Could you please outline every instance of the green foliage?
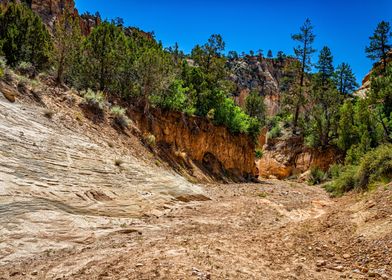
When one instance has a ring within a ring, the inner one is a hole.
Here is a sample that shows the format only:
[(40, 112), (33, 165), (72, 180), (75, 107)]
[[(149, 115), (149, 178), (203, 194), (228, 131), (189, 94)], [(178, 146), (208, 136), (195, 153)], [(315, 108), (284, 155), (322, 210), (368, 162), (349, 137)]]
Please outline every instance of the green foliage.
[(266, 122), (266, 107), (264, 102), (264, 98), (257, 92), (256, 91), (252, 91), (248, 97), (246, 98), (245, 105), (245, 110), (248, 115), (252, 117), (257, 118), (260, 122), (261, 125), (264, 126)]
[(308, 181), (309, 184), (312, 185), (316, 185), (322, 183), (325, 179), (325, 173), (318, 167), (312, 167), (310, 171), (310, 175)]
[(366, 47), (365, 52), (367, 53), (367, 57), (374, 61), (382, 60), (383, 70), (386, 71), (387, 62), (386, 57), (387, 59), (387, 53), (392, 47), (392, 45), (388, 42), (392, 34), (389, 22), (381, 21), (377, 26), (373, 34), (370, 38), (370, 44)]
[(149, 133), (144, 136), (144, 140), (147, 145), (152, 148), (156, 147), (156, 137), (152, 134)]
[(392, 145), (388, 144), (386, 145), (382, 145), (377, 148), (370, 151), (362, 157), (358, 165), (347, 165), (343, 167), (334, 181), (327, 186), (327, 190), (331, 192), (335, 195), (340, 195), (351, 190), (356, 189), (367, 191), (374, 183), (384, 182), (389, 183), (392, 179)]
[(358, 171), (357, 175), (358, 181), (358, 187), (364, 190), (368, 188), (370, 184), (377, 182), (384, 181), (388, 183), (392, 180), (392, 145), (388, 144), (389, 145), (382, 145), (366, 154), (361, 161)]
[(348, 165), (343, 167), (342, 168), (342, 169), (339, 174), (339, 175), (333, 182), (326, 185), (325, 189), (333, 195), (335, 196), (339, 196), (347, 192), (352, 190), (357, 186), (358, 182), (357, 177), (356, 177), (358, 166)]
[(259, 149), (256, 149), (255, 152), (255, 156), (258, 160), (259, 159), (263, 157), (263, 150)]
[(269, 131), (267, 136), (268, 136), (269, 139), (272, 139), (280, 137), (282, 134), (282, 130), (280, 124), (281, 123), (278, 123), (272, 127)]
[(114, 122), (122, 128), (127, 128), (129, 125), (130, 121), (126, 115), (126, 109), (119, 106), (113, 106), (110, 111), (111, 114), (114, 118)]
[(310, 103), (313, 104), (307, 115), (307, 120), (305, 125), (306, 129), (306, 134), (307, 144), (312, 147), (319, 147), (317, 146), (326, 147), (337, 137), (337, 133), (339, 118), (339, 111), (342, 100), (342, 96), (339, 94), (331, 80), (323, 80), (323, 72), (313, 76), (312, 83), (312, 91), (308, 98)]
[(4, 13), (0, 18), (0, 45), (2, 48), (2, 52), (11, 66), (15, 66), (22, 61), (30, 62), (38, 69), (42, 69), (46, 67), (49, 60), (49, 54), (52, 46), (50, 36), (40, 17), (33, 12), (23, 4), (17, 4), (11, 3), (8, 4)]
[(330, 166), (326, 174), (329, 179), (337, 179), (339, 176), (343, 168), (344, 167), (340, 164), (334, 164)]
[(319, 57), (318, 63), (317, 63), (316, 67), (318, 70), (318, 72), (323, 84), (327, 81), (332, 77), (334, 73), (333, 58), (331, 51), (328, 46), (324, 46), (320, 52)]
[(0, 56), (0, 78), (2, 78), (4, 76), (6, 68), (6, 60), (5, 58)]
[(63, 13), (57, 19), (54, 26), (53, 35), (53, 41), (54, 47), (51, 53), (51, 59), (56, 71), (56, 79), (59, 84), (63, 83), (65, 76), (68, 80), (72, 80), (72, 72), (77, 68), (78, 60), (82, 45), (82, 37), (79, 20), (70, 9), (65, 9)]
[(81, 93), (84, 99), (84, 103), (91, 108), (94, 109), (102, 111), (104, 109), (105, 105), (105, 96), (103, 92), (99, 91), (96, 92), (90, 89), (86, 90), (88, 91), (82, 91)]
[(384, 136), (385, 140), (392, 142), (392, 80), (392, 63), (387, 68), (383, 76), (376, 77), (371, 80), (371, 90), (369, 95), (371, 104), (376, 116), (377, 123), (383, 128)]
[[(161, 50), (153, 48), (149, 48), (135, 61), (134, 71), (136, 88), (137, 89), (136, 94), (142, 98), (146, 102), (151, 101), (155, 95), (157, 98), (167, 106), (170, 101), (170, 95), (172, 98), (172, 94), (177, 94), (179, 84), (173, 84), (173, 88), (169, 88), (174, 78), (172, 61), (169, 55)], [(169, 93), (169, 98), (166, 98), (165, 93)], [(171, 98), (172, 104), (174, 100)], [(178, 97), (181, 97), (179, 93)]]
[(352, 94), (355, 89), (360, 85), (357, 84), (355, 76), (350, 66), (346, 63), (341, 63), (337, 68), (333, 78), (334, 78), (335, 83), (340, 93), (344, 95), (348, 94)]
[(105, 21), (93, 29), (89, 36), (85, 40), (83, 48), (83, 57), (81, 63), (80, 83), (83, 88), (91, 88), (94, 90), (107, 90), (112, 92), (116, 91), (118, 84), (118, 73), (126, 53), (126, 47), (127, 45), (126, 38), (121, 28), (116, 26), (113, 24)]

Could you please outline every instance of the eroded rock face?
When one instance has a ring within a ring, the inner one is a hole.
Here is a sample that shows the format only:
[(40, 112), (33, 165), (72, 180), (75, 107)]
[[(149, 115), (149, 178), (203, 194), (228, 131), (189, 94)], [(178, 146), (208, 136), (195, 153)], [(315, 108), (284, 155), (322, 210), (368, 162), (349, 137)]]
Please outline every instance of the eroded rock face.
[(307, 171), (313, 167), (318, 167), (326, 172), (332, 164), (338, 162), (342, 157), (338, 150), (332, 147), (324, 149), (312, 149), (304, 146), (302, 138), (298, 137), (292, 137), (287, 139), (276, 139), (268, 141), (264, 149), (263, 156), (257, 163), (260, 177), (266, 177), (264, 178), (275, 177), (279, 179), (284, 179), (289, 177), (292, 175), (298, 175)]
[(140, 112), (134, 112), (132, 117), (136, 122), (138, 126), (143, 133), (151, 133), (155, 136), (157, 144), (179, 157), (192, 161), (195, 164), (201, 166), (213, 175), (222, 179), (227, 179), (237, 181), (249, 180), (257, 175), (257, 170), (255, 162), (254, 145), (250, 138), (246, 135), (234, 135), (230, 133), (226, 127), (219, 126), (215, 126), (209, 121), (203, 118), (186, 116), (180, 113), (172, 112), (162, 112), (157, 110), (152, 112), (149, 117)]
[(241, 59), (232, 60), (228, 62), (228, 66), (232, 72), (231, 79), (237, 86), (236, 101), (242, 108), (245, 104), (245, 100), (251, 90), (255, 90), (265, 97), (265, 102), (268, 115), (276, 115), (280, 108), (281, 95), (280, 86), (280, 80), (283, 76), (285, 67), (290, 60), (289, 58), (279, 60), (254, 57), (248, 57)]
[[(364, 98), (366, 97), (370, 89), (371, 85), (371, 78), (372, 74), (376, 71), (380, 71), (380, 66), (381, 68), (382, 64), (381, 62), (377, 62), (374, 66), (372, 70), (363, 78), (361, 87), (353, 94), (359, 97)], [(392, 63), (392, 51), (391, 49), (388, 53), (387, 62), (388, 64)]]

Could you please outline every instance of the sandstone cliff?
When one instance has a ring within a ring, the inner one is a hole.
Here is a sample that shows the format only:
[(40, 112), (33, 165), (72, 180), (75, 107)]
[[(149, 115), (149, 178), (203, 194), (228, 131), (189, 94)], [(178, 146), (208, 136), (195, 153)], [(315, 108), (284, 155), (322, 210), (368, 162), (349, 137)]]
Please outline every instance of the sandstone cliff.
[(264, 97), (268, 115), (276, 115), (280, 108), (281, 94), (280, 85), (280, 81), (284, 74), (284, 69), (287, 64), (292, 58), (276, 59), (261, 58), (254, 56), (246, 56), (248, 57), (228, 61), (228, 67), (232, 73), (230, 79), (237, 85), (236, 96), (236, 103), (243, 107), (245, 103), (245, 99), (252, 90), (259, 92)]
[(251, 140), (247, 135), (234, 135), (225, 127), (213, 125), (209, 120), (203, 118), (183, 115), (182, 113), (153, 110), (150, 116), (141, 112), (133, 111), (132, 118), (137, 124), (143, 134), (150, 133), (155, 136), (157, 144), (162, 154), (167, 160), (175, 165), (182, 164), (184, 168), (188, 169), (192, 175), (199, 170), (210, 175), (214, 178), (222, 179), (228, 181), (243, 181), (251, 179), (257, 176), (257, 172), (254, 153), (254, 145)]
[(284, 179), (294, 175), (296, 176), (308, 171), (311, 167), (317, 167), (326, 172), (332, 164), (337, 162), (342, 159), (341, 154), (338, 150), (332, 147), (325, 149), (314, 149), (306, 147), (303, 143), (303, 139), (298, 136), (293, 136), (286, 138), (268, 139), (267, 135), (265, 134), (261, 136), (266, 144), (264, 145), (263, 156), (257, 163), (260, 176), (266, 178), (273, 178)]
[[(371, 81), (371, 77), (374, 72), (379, 70), (382, 64), (380, 63), (382, 62), (377, 62), (374, 66), (372, 70), (363, 78), (361, 87), (354, 93), (354, 95), (364, 98), (366, 97), (368, 92), (370, 89)], [(390, 63), (392, 62), (392, 50), (390, 50), (388, 54), (387, 62)]]

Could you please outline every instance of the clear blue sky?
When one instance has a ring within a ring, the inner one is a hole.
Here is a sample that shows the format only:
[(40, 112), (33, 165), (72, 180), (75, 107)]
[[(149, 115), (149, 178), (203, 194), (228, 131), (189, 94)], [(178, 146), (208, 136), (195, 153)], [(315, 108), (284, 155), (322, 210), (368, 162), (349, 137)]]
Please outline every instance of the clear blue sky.
[[(297, 0), (197, 0), (169, 0), (165, 1), (155, 0), (109, 0), (76, 0), (76, 5), (80, 12), (88, 11), (93, 13), (99, 11), (103, 18), (111, 19), (117, 17), (123, 18), (126, 25), (138, 27), (146, 31), (154, 31), (157, 39), (162, 41), (164, 46), (169, 46), (177, 42), (187, 54), (195, 44), (203, 44), (211, 34), (218, 33), (222, 35), (226, 43), (226, 51), (235, 50), (239, 52), (253, 50), (263, 49), (265, 54), (269, 48), (275, 53), (279, 50), (292, 55), (294, 43), (291, 39), (291, 34), (296, 33), (303, 22), (308, 17), (312, 20), (316, 35), (315, 47), (319, 50), (326, 44), (330, 47), (334, 55), (335, 65), (344, 62), (350, 63), (360, 82), (373, 63), (365, 57), (364, 49), (368, 42), (368, 38), (372, 33), (379, 21), (384, 20), (392, 22), (392, 0)], [(317, 55), (312, 59), (316, 61)]]

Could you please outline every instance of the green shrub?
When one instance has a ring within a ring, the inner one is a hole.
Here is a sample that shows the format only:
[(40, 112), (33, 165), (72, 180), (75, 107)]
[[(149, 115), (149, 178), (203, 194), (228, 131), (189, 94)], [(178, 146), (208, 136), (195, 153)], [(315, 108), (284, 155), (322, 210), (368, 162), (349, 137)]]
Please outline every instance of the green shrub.
[(105, 102), (105, 98), (104, 93), (100, 91), (94, 92), (93, 90), (89, 89), (86, 91), (82, 91), (81, 93), (84, 98), (84, 104), (85, 104), (91, 108), (102, 111), (104, 108)]
[(16, 66), (16, 71), (20, 74), (28, 77), (31, 78), (35, 77), (37, 73), (35, 68), (32, 63), (23, 61)]
[(262, 158), (263, 154), (263, 150), (259, 149), (256, 149), (255, 152), (255, 157), (258, 159)]
[(5, 75), (6, 65), (6, 59), (4, 57), (0, 57), (0, 78), (1, 78)]
[(111, 108), (111, 113), (114, 118), (114, 122), (122, 128), (127, 128), (129, 125), (130, 121), (126, 115), (126, 109), (119, 106), (115, 106)]
[(359, 165), (347, 165), (343, 167), (334, 181), (325, 188), (336, 196), (355, 189), (359, 189), (365, 191), (369, 190), (372, 184), (379, 182), (390, 182), (392, 179), (392, 145), (388, 144), (387, 145), (383, 145), (365, 154), (362, 158)]
[(334, 164), (330, 166), (329, 169), (326, 174), (329, 179), (334, 179), (338, 178), (343, 168), (344, 167), (340, 164)]
[(153, 148), (156, 146), (156, 139), (154, 135), (150, 133), (148, 133), (148, 134), (144, 136), (144, 140), (147, 145)]
[(338, 177), (331, 183), (326, 185), (325, 188), (328, 192), (332, 193), (335, 196), (339, 196), (346, 192), (353, 190), (357, 185), (358, 184), (357, 175), (357, 171), (358, 167), (353, 165), (349, 165), (344, 167), (343, 168), (340, 172)]
[(271, 139), (277, 138), (281, 136), (282, 135), (282, 131), (280, 126), (278, 122), (276, 125), (272, 127), (272, 128), (268, 133), (268, 138)]
[(309, 184), (312, 185), (316, 185), (322, 183), (325, 179), (325, 173), (318, 167), (312, 167), (310, 171), (310, 175), (308, 181)]
[(372, 151), (368, 152), (361, 161), (358, 172), (357, 176), (358, 182), (358, 187), (364, 190), (368, 189), (370, 184), (378, 182), (384, 181), (388, 182), (392, 180), (392, 145), (382, 145)]

